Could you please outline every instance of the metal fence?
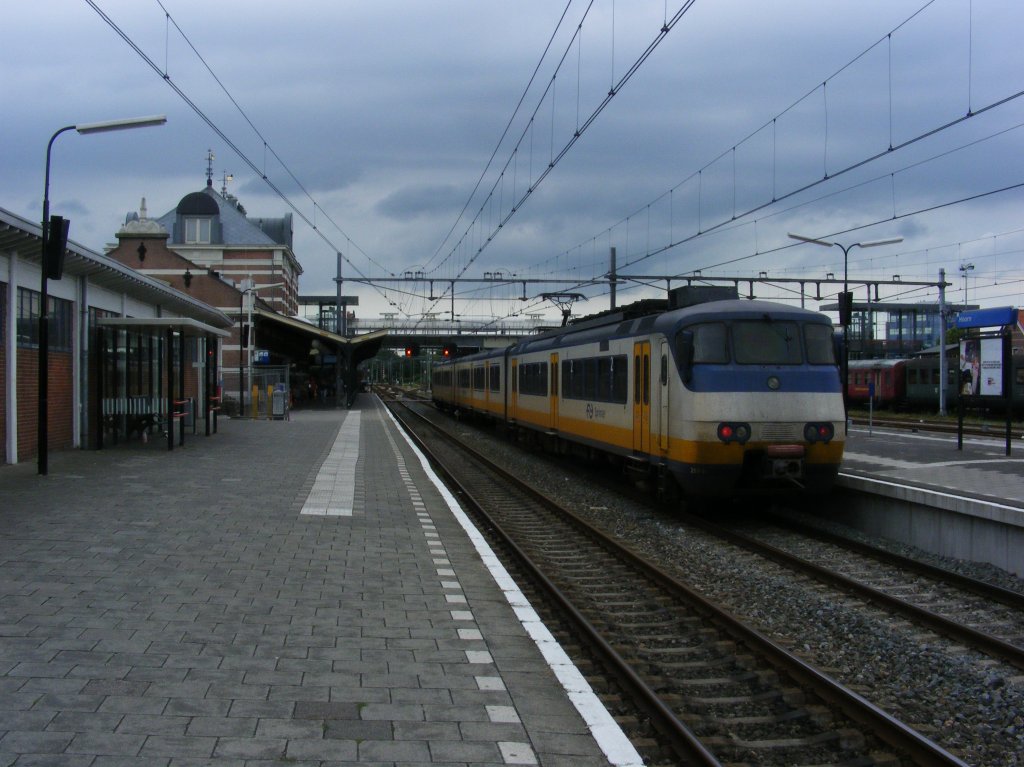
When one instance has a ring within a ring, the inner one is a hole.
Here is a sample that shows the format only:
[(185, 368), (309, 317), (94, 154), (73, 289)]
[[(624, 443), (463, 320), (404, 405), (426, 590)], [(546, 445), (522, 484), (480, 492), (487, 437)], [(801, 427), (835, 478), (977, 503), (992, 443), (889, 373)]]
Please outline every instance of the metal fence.
[(239, 369), (223, 369), (222, 405), (225, 415), (262, 418), (282, 417), (281, 413), (275, 413), (274, 404), (274, 390), (282, 391), (286, 410), (283, 417), (287, 416), (287, 408), (290, 401), (291, 382), (289, 365), (275, 366), (259, 365), (250, 370), (243, 367), (241, 383), (239, 379)]

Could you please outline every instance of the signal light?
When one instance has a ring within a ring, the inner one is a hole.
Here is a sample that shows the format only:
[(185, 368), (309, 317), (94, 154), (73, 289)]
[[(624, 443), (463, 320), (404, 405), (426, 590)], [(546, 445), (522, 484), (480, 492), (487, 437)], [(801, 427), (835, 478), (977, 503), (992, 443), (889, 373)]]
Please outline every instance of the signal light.
[(70, 221), (54, 214), (50, 219), (46, 246), (43, 267), (47, 279), (61, 280), (62, 274), (69, 230)]
[(408, 358), (415, 357), (419, 355), (419, 344), (411, 344), (406, 346), (404, 350), (404, 356)]
[(452, 359), (456, 357), (458, 349), (457, 345), (453, 344), (445, 344), (442, 348), (442, 357), (445, 359)]
[(851, 324), (853, 307), (853, 293), (850, 291), (843, 291), (838, 294), (838, 310), (840, 323), (844, 328)]

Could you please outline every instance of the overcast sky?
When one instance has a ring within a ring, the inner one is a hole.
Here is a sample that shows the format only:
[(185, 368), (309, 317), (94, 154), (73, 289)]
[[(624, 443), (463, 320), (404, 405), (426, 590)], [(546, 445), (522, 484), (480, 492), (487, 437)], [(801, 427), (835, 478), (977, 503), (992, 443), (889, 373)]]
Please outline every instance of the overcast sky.
[[(556, 0), (416, 2), (301, 0), (286, 5), (173, 0), (94, 0), (96, 4), (241, 152), (243, 160), (85, 0), (7, 3), (0, 60), (6, 103), (0, 147), (0, 206), (34, 221), (41, 215), (45, 142), (64, 125), (151, 114), (167, 114), (165, 127), (92, 136), (62, 135), (54, 145), (50, 212), (71, 218), (71, 239), (101, 251), (144, 195), (152, 218), (173, 209), (182, 196), (205, 186), (206, 153), (213, 149), (215, 186), (232, 173), (230, 188), (252, 216), (276, 217), (293, 211), (302, 293), (332, 293), (337, 250), (344, 252), (346, 277), (422, 272), (437, 280), (499, 273), (518, 277), (587, 280), (606, 272), (609, 247), (616, 247), (621, 272), (636, 275), (712, 274), (819, 278), (842, 273), (842, 251), (789, 241), (787, 231), (849, 243), (902, 236), (904, 243), (849, 253), (851, 278), (935, 281), (944, 266), (953, 303), (964, 300), (960, 266), (969, 262), (969, 303), (1024, 305), (1024, 190), (988, 193), (1024, 182), (1024, 99), (1013, 100), (900, 149), (902, 144), (1024, 90), (1024, 5), (1014, 0), (808, 0), (697, 0), (522, 204), (512, 209), (680, 8), (677, 0), (575, 0)], [(605, 288), (528, 284), (526, 302), (504, 300), (522, 294), (522, 285), (476, 291), (462, 285), (456, 312), (469, 316), (544, 310), (537, 293), (574, 289), (594, 298), (575, 307), (578, 314), (608, 307)], [(450, 308), (400, 291), (426, 292), (427, 284), (380, 290), (346, 283), (345, 293), (360, 295), (363, 318), (392, 310), (411, 315)], [(502, 144), (501, 137), (550, 39), (551, 47)], [(882, 297), (935, 301), (937, 293), (889, 289)], [(620, 302), (657, 294), (657, 288), (620, 287)], [(787, 297), (784, 288), (762, 287), (759, 296)], [(288, 199), (282, 199), (260, 177), (265, 174)]]

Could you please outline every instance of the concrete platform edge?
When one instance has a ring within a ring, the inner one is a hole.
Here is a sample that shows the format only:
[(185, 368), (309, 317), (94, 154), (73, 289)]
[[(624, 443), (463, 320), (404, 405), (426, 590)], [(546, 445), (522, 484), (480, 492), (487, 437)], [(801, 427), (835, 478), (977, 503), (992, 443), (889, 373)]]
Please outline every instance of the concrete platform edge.
[(465, 531), (483, 562), (534, 642), (610, 763), (619, 767), (642, 767), (643, 761), (639, 754), (560, 645), (556, 641), (541, 621), (487, 542), (462, 510), (457, 501), (431, 467), (428, 460), (399, 425), (392, 414), (385, 408), (386, 413), (418, 460), (427, 476), (434, 485), (457, 521)]

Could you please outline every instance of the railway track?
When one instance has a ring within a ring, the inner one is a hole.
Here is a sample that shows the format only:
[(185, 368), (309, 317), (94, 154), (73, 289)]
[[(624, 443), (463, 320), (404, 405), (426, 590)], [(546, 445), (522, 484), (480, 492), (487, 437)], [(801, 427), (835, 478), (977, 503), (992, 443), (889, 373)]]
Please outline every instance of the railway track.
[(395, 406), (396, 413), (481, 522), (482, 527), (501, 542), (494, 547), (511, 553), (554, 602), (560, 618), (571, 617), (575, 637), (584, 637), (602, 666), (637, 703), (673, 756), (659, 759), (688, 764), (964, 764), (931, 741), (787, 651), (663, 571), (544, 496), (528, 488), (490, 462), (413, 415), (414, 410)]
[(722, 526), (697, 517), (687, 516), (686, 522), (800, 573), (863, 599), (994, 658), (1024, 670), (1024, 594), (1009, 590), (779, 517), (773, 517), (774, 526), (764, 527), (761, 519), (755, 531), (747, 532)]

